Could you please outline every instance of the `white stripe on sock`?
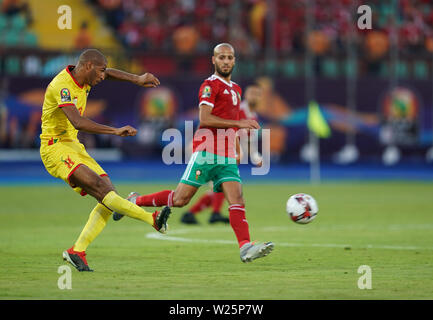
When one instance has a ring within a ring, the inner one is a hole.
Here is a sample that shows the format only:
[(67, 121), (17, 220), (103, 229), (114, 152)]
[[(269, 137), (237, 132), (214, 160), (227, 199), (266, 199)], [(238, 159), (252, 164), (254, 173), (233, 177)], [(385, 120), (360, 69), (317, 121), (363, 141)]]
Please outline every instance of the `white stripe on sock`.
[(173, 201), (174, 191), (171, 191), (169, 195), (168, 194), (168, 198), (167, 205), (170, 207), (174, 206), (173, 205)]
[(229, 206), (229, 210), (234, 210), (245, 211), (245, 208), (243, 206), (236, 204)]

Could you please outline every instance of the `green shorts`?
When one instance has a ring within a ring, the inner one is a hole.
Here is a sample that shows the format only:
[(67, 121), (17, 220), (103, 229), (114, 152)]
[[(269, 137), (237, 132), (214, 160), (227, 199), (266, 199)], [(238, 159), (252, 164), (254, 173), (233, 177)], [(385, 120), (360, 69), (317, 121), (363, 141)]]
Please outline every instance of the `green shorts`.
[(213, 192), (222, 192), (221, 183), (229, 181), (235, 181), (242, 183), (236, 161), (236, 159), (224, 157), (203, 151), (199, 151), (192, 154), (191, 158), (183, 175), (180, 181), (182, 183), (197, 187), (197, 188), (211, 181), (213, 182)]

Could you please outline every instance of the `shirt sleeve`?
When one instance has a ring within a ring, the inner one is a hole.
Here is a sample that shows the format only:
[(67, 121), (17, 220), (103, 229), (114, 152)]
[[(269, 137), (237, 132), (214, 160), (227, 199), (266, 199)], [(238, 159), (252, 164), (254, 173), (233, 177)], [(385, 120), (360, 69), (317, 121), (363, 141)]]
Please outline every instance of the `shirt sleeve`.
[(70, 105), (75, 106), (75, 104), (72, 100), (71, 93), (68, 87), (62, 87), (58, 86), (60, 87), (55, 88), (57, 87), (52, 88), (53, 90), (53, 94), (58, 107), (61, 108), (61, 107), (70, 106)]
[(218, 92), (218, 88), (214, 83), (216, 82), (206, 81), (201, 85), (199, 92), (199, 106), (204, 105), (208, 105), (212, 107), (213, 109), (214, 105), (216, 96)]

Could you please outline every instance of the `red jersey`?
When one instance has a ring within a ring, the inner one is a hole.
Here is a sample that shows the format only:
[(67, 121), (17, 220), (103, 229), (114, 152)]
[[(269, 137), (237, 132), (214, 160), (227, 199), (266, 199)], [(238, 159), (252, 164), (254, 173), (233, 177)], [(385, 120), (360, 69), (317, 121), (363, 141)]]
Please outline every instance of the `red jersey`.
[[(232, 81), (228, 82), (217, 75), (213, 75), (204, 81), (199, 90), (199, 106), (207, 105), (213, 108), (211, 114), (224, 119), (235, 120), (239, 120), (239, 114), (242, 91), (239, 85)], [(205, 150), (218, 155), (226, 157), (235, 158), (236, 154), (235, 148), (236, 134), (237, 128), (224, 128), (203, 127), (200, 125), (194, 136), (193, 147), (193, 152)]]

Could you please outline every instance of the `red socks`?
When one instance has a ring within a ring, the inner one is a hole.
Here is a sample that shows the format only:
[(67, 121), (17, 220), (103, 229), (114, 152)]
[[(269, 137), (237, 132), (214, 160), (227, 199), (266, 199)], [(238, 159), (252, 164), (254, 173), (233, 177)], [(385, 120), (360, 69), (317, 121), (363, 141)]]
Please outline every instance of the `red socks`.
[[(237, 238), (239, 246), (240, 247), (249, 242), (250, 242), (249, 226), (245, 216), (245, 209), (244, 205), (234, 204), (229, 207), (229, 214), (230, 224)], [(174, 190), (164, 190), (159, 192), (147, 195), (138, 196), (135, 203), (139, 206), (155, 207), (164, 206), (173, 206), (173, 198)], [(215, 193), (211, 194), (207, 193), (201, 197), (199, 201), (191, 208), (190, 212), (195, 213), (203, 209), (203, 207), (208, 207), (211, 203), (215, 212), (219, 212), (220, 209), (224, 200), (224, 193)]]
[(193, 205), (189, 211), (190, 212), (194, 214), (196, 214), (203, 210), (207, 208), (212, 204), (212, 200), (214, 196), (214, 194), (210, 192), (206, 193)]
[[(159, 192), (147, 195), (138, 196), (135, 203), (139, 206), (152, 207), (169, 206), (173, 206), (173, 198), (174, 190), (164, 190)], [(198, 201), (190, 210), (191, 213), (197, 213), (212, 205), (213, 209), (213, 212), (220, 212), (222, 206), (224, 202), (225, 197), (223, 193), (219, 192), (220, 193), (207, 193), (202, 196)]]
[(208, 192), (201, 197), (191, 208), (189, 212), (196, 214), (212, 205), (213, 211), (214, 212), (221, 212), (221, 208), (224, 202), (225, 198), (224, 193), (222, 192), (215, 193), (213, 192)]
[(159, 192), (147, 195), (138, 196), (136, 200), (136, 204), (139, 206), (154, 207), (166, 206), (170, 206), (170, 208), (173, 204), (173, 197), (174, 191), (172, 190), (164, 190)]
[(237, 204), (232, 204), (234, 205), (229, 206), (229, 217), (231, 226), (234, 231), (237, 238), (239, 244), (239, 248), (250, 241), (249, 228), (248, 223), (245, 216), (245, 206)]
[(217, 193), (213, 193), (213, 198), (212, 202), (213, 212), (221, 212), (221, 208), (224, 202), (225, 198), (225, 196), (223, 192), (219, 192)]

